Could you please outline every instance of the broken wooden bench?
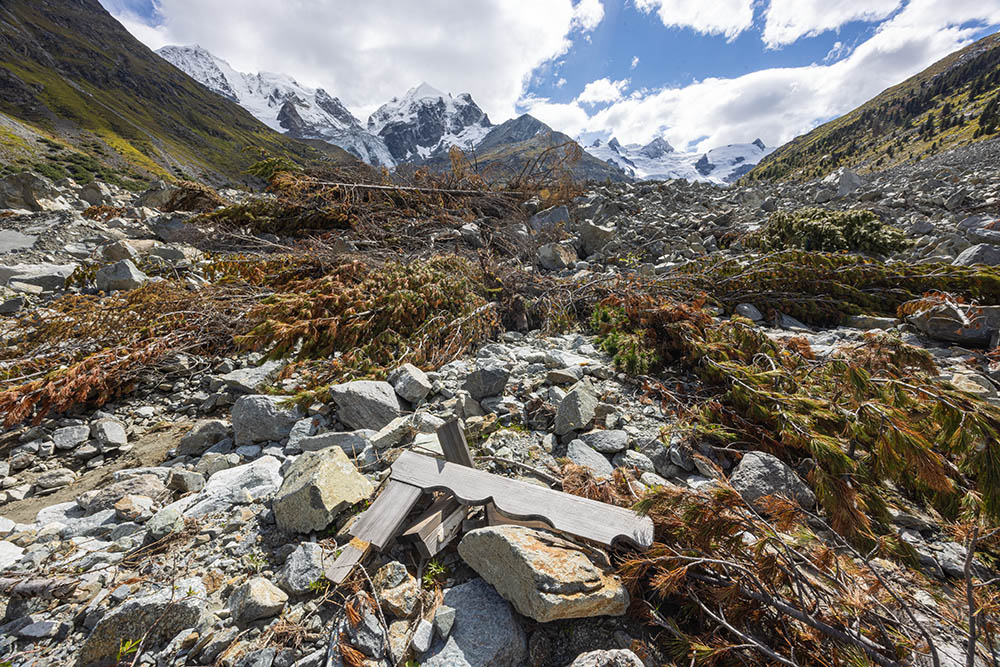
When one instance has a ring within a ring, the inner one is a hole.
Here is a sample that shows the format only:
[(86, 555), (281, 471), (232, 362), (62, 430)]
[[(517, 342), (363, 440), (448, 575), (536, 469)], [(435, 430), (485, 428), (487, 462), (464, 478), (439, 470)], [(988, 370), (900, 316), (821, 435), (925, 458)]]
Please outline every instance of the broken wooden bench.
[(457, 420), (440, 427), (438, 433), (447, 462), (410, 451), (402, 453), (393, 465), (388, 483), (370, 507), (358, 517), (349, 530), (353, 538), (326, 572), (327, 579), (340, 584), (371, 547), (381, 551), (396, 535), (424, 492), (444, 492), (400, 539), (417, 543), (425, 557), (432, 556), (457, 534), (469, 506), (485, 506), (492, 512), (518, 522), (539, 522), (552, 530), (608, 547), (627, 546), (646, 550), (653, 542), (653, 521), (630, 510), (474, 469)]

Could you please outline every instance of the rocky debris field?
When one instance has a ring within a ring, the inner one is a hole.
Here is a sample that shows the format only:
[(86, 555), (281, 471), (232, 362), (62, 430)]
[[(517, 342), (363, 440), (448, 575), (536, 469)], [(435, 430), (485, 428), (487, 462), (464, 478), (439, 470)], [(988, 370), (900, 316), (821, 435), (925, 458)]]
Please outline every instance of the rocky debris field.
[[(376, 378), (338, 382), (307, 400), (292, 402), (309, 374), (292, 360), (250, 349), (207, 357), (194, 349), (175, 349), (131, 378), (130, 391), (110, 396), (97, 408), (81, 405), (11, 424), (0, 440), (0, 583), (4, 612), (0, 626), (0, 664), (297, 667), (377, 665), (610, 667), (690, 663), (671, 654), (662, 635), (673, 627), (640, 594), (621, 564), (625, 556), (534, 526), (491, 520), (481, 508), (472, 510), (452, 544), (429, 560), (402, 540), (369, 557), (344, 586), (331, 585), (330, 565), (351, 541), (350, 524), (377, 495), (402, 450), (442, 457), (438, 428), (459, 418), (478, 469), (582, 494), (579, 478), (592, 494), (631, 505), (651, 493), (710, 493), (730, 488), (764, 515), (775, 510), (768, 500), (778, 494), (810, 510), (829, 502), (816, 488), (811, 459), (788, 464), (772, 449), (698, 439), (680, 409), (706, 391), (693, 369), (663, 358), (655, 382), (645, 366), (633, 373), (599, 330), (505, 326), (444, 364), (396, 365)], [(660, 279), (699, 261), (746, 256), (745, 239), (775, 212), (814, 207), (832, 211), (869, 210), (909, 240), (886, 263), (985, 266), (1000, 265), (998, 147), (990, 141), (879, 175), (840, 172), (820, 182), (721, 188), (681, 181), (593, 186), (566, 204), (545, 208), (537, 198), (523, 203), (517, 239), (534, 243), (520, 265), (531, 274), (583, 285), (601, 280)], [(0, 335), (13, 346), (27, 317), (42, 322), (65, 298), (131, 293), (151, 283), (177, 281), (193, 293), (212, 283), (217, 228), (192, 225), (193, 211), (164, 211), (179, 189), (161, 183), (139, 196), (98, 182), (81, 186), (22, 174), (0, 182)], [(816, 326), (758, 301), (705, 307), (706, 331), (744, 325), (773, 345), (808, 351), (809, 364), (833, 363), (881, 332), (927, 356), (934, 379), (999, 408), (1000, 364), (988, 350), (997, 347), (1000, 309), (940, 295), (894, 317), (854, 313), (835, 325)], [(885, 509), (886, 532), (912, 548), (912, 572), (879, 557), (876, 569), (886, 587), (909, 589), (922, 605), (912, 615), (912, 646), (933, 637), (941, 665), (966, 664), (967, 634), (962, 588), (972, 575), (995, 583), (992, 555), (975, 556), (928, 502), (904, 494)], [(482, 218), (436, 240), (442, 251), (478, 251), (492, 221)], [(824, 545), (845, 555), (848, 548), (814, 518), (810, 524)], [(260, 246), (291, 244), (280, 234), (256, 234)], [(4, 391), (26, 380), (2, 366)], [(226, 201), (250, 201), (248, 194), (227, 190)], [(909, 663), (932, 664), (926, 655), (909, 655)], [(739, 531), (748, 545), (762, 536)]]

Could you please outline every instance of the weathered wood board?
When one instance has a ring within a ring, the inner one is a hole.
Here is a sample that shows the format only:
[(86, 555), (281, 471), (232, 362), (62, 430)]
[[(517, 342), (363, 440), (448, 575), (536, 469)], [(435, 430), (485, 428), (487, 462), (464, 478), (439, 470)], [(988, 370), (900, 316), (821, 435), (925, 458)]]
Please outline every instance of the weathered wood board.
[(541, 521), (555, 530), (610, 546), (623, 542), (644, 549), (649, 547), (653, 540), (653, 523), (648, 517), (642, 517), (630, 510), (544, 488), (410, 452), (404, 452), (392, 466), (391, 480), (428, 491), (439, 490), (447, 491), (465, 505), (483, 505), (491, 501), (501, 513), (511, 518), (528, 521)]
[(351, 535), (371, 544), (374, 548), (381, 550), (397, 533), (408, 514), (416, 504), (423, 491), (419, 487), (389, 479), (388, 483), (376, 499), (354, 523), (349, 530)]
[(398, 541), (413, 543), (424, 558), (431, 558), (441, 551), (458, 533), (468, 513), (468, 507), (461, 504), (450, 496), (443, 496), (438, 499), (415, 521), (413, 525), (398, 537)]

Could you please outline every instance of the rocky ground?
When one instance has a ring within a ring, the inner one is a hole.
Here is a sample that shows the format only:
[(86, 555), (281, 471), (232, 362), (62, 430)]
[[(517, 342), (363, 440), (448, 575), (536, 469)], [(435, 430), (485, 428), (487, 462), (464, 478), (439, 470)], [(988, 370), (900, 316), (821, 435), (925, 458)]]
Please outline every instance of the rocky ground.
[[(266, 361), (252, 354), (209, 360), (180, 352), (140, 379), (134, 392), (95, 411), (78, 410), (7, 431), (0, 439), (0, 587), (59, 579), (70, 588), (7, 596), (0, 632), (0, 665), (221, 665), (249, 667), (356, 665), (656, 665), (668, 660), (647, 625), (626, 614), (630, 598), (603, 551), (527, 527), (488, 524), (477, 511), (451, 546), (429, 562), (404, 543), (366, 560), (360, 586), (337, 590), (324, 579), (330, 564), (349, 541), (349, 522), (374, 496), (402, 448), (441, 456), (436, 430), (449, 419), (461, 418), (480, 469), (552, 486), (567, 460), (607, 480), (618, 467), (636, 472), (632, 490), (637, 500), (647, 487), (706, 488), (722, 475), (748, 500), (778, 492), (812, 505), (812, 493), (795, 472), (772, 455), (757, 451), (738, 459), (690, 450), (674, 433), (674, 416), (646, 399), (637, 380), (618, 371), (592, 335), (508, 331), (475, 352), (430, 372), (404, 365), (382, 381), (353, 381), (333, 388), (331, 401), (294, 409), (281, 398), (296, 391), (295, 378), (276, 380), (285, 362)], [(529, 201), (529, 236), (560, 226), (568, 235), (538, 248), (537, 270), (584, 278), (608, 273), (661, 275), (699, 256), (737, 254), (741, 234), (763, 224), (770, 212), (816, 205), (834, 209), (865, 208), (904, 230), (914, 244), (893, 258), (903, 262), (945, 261), (959, 265), (1000, 264), (1000, 230), (992, 229), (1000, 192), (996, 142), (986, 142), (873, 177), (843, 172), (817, 183), (722, 188), (678, 182), (594, 186), (568, 206), (540, 210)], [(0, 311), (8, 317), (44, 306), (61, 293), (131, 290), (170, 272), (199, 285), (205, 256), (184, 226), (191, 213), (160, 211), (172, 193), (163, 185), (138, 196), (100, 183), (81, 187), (22, 175), (4, 179), (0, 239)], [(737, 310), (775, 340), (801, 336), (821, 360), (874, 329), (897, 332), (903, 341), (930, 351), (941, 376), (997, 405), (1000, 370), (982, 349), (998, 328), (1000, 314), (949, 303), (931, 315), (908, 320), (856, 316), (845, 326), (821, 330), (786, 317), (772, 320), (748, 303)], [(916, 507), (892, 517), (903, 539), (915, 548), (924, 571), (944, 586), (965, 577), (966, 552)], [(965, 664), (961, 637), (946, 623), (925, 619), (934, 628), (948, 664)], [(91, 279), (69, 279), (90, 264), (100, 267)], [(90, 206), (109, 206), (109, 216), (83, 215)], [(478, 230), (463, 230), (462, 239), (474, 244)]]

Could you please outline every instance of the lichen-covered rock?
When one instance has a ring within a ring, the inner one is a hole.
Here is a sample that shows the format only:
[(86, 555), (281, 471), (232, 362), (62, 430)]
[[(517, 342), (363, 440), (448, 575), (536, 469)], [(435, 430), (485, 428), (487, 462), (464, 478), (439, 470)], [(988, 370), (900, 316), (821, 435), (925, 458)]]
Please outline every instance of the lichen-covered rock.
[(335, 447), (320, 451), (304, 453), (291, 465), (273, 502), (273, 509), (278, 527), (287, 533), (307, 533), (324, 529), (342, 512), (349, 507), (370, 497), (374, 491), (372, 483), (360, 473), (341, 449)]
[(463, 559), (521, 613), (543, 623), (561, 619), (624, 614), (629, 602), (629, 596), (619, 580), (596, 565), (580, 547), (551, 533), (521, 526), (504, 525), (481, 528), (471, 531), (464, 536), (458, 548)]

